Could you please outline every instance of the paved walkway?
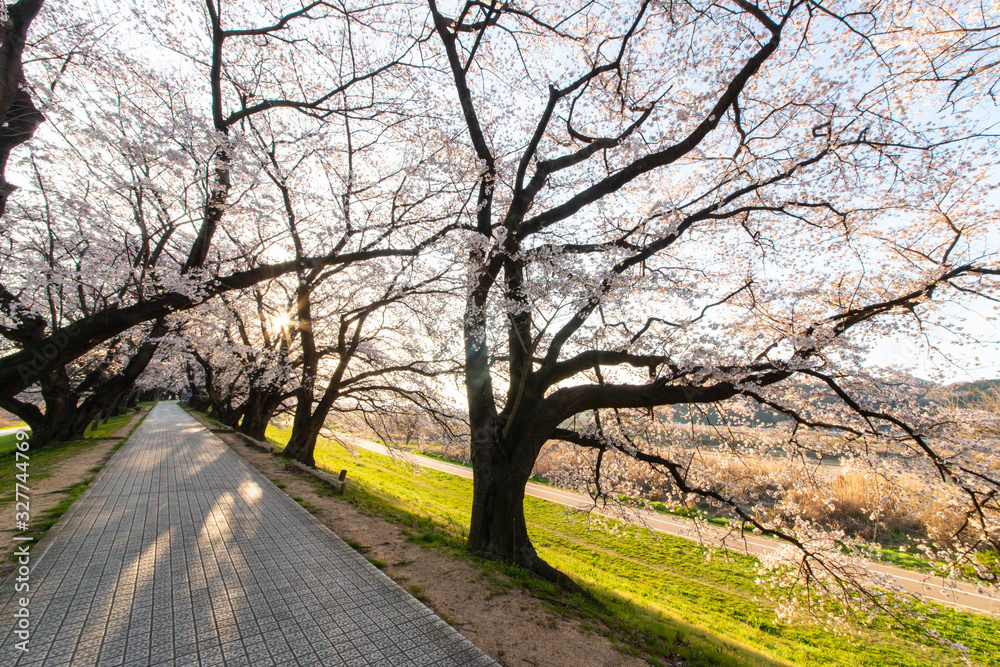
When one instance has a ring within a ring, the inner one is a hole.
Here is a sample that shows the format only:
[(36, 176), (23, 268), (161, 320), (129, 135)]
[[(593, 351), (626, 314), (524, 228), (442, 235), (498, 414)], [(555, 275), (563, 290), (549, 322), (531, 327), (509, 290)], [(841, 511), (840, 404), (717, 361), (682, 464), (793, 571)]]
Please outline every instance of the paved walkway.
[(29, 611), (32, 632), (26, 654), (19, 651), (11, 623), (22, 593), (14, 592), (16, 573), (0, 587), (0, 665), (95, 665), (149, 667), (154, 665), (250, 667), (291, 666), (457, 666), (497, 664), (371, 565), (173, 403), (160, 403), (45, 541), (33, 547)]

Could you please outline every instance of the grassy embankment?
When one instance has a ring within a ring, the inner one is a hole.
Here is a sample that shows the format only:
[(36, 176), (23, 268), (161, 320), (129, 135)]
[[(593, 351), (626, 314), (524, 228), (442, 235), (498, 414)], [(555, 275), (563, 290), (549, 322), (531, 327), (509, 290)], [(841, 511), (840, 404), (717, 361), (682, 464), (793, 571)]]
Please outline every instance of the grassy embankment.
[[(914, 535), (898, 531), (883, 531), (881, 537), (889, 546), (872, 545), (864, 548), (861, 555), (869, 560), (878, 561), (897, 567), (921, 573), (935, 574), (946, 577), (950, 575), (946, 564), (935, 562), (914, 551)], [(669, 505), (663, 502), (620, 494), (616, 494), (617, 500), (639, 509), (686, 518), (697, 518), (719, 526), (728, 526), (733, 522), (728, 516), (711, 513), (711, 508), (704, 509), (691, 506)], [(470, 468), (471, 464), (465, 459), (444, 453), (439, 445), (432, 443), (423, 443), (419, 445), (411, 445), (401, 448), (411, 453)], [(981, 552), (975, 555), (984, 565), (993, 566), (998, 557), (995, 553)], [(536, 474), (529, 479), (533, 482), (556, 487), (560, 486), (541, 474)], [(871, 501), (863, 494), (858, 494), (862, 497), (852, 499), (854, 506), (861, 507)], [(976, 580), (971, 567), (966, 565), (964, 569), (972, 583)], [(848, 482), (857, 482), (858, 475), (854, 475)], [(900, 547), (905, 545), (908, 549), (900, 551)]]
[[(87, 431), (83, 439), (54, 444), (41, 450), (28, 449), (28, 486), (30, 490), (38, 480), (51, 476), (52, 467), (85, 450), (98, 440), (106, 440), (128, 423), (135, 415), (130, 412), (124, 415), (113, 417), (96, 429)], [(20, 534), (33, 536), (40, 540), (86, 489), (103, 466), (95, 466), (88, 470), (86, 475), (62, 491), (65, 495), (58, 504), (37, 516), (32, 514), (29, 530)], [(15, 453), (18, 440), (17, 433), (0, 437), (0, 504), (12, 503), (15, 499), (15, 475), (21, 472), (16, 466), (17, 460)], [(141, 423), (141, 419), (111, 451), (115, 451)], [(142, 403), (144, 407), (152, 404)]]
[[(532, 538), (541, 556), (588, 588), (604, 605), (603, 611), (581, 599), (571, 601), (600, 619), (594, 625), (629, 650), (642, 651), (663, 665), (679, 658), (685, 665), (773, 665), (777, 664), (874, 666), (962, 664), (957, 654), (943, 649), (913, 628), (891, 628), (879, 621), (856, 637), (837, 636), (810, 625), (774, 624), (774, 605), (766, 598), (767, 590), (757, 583), (756, 559), (744, 556), (713, 557), (714, 551), (680, 538), (652, 534), (648, 531), (608, 521), (610, 530), (589, 524), (557, 504), (527, 497), (525, 510)], [(360, 449), (356, 458), (334, 443), (322, 440), (315, 455), (319, 466), (333, 472), (348, 468), (352, 486), (346, 497), (353, 504), (404, 525), (415, 542), (455, 549), (463, 547), (472, 491), (472, 481), (429, 470), (416, 474), (405, 464)], [(934, 608), (926, 625), (968, 646), (973, 664), (994, 665), (1000, 657), (1000, 620)], [(499, 569), (518, 583), (550, 597), (556, 595), (547, 585), (515, 569), (484, 563), (484, 567)], [(267, 437), (279, 447), (287, 440), (289, 432), (270, 427)]]

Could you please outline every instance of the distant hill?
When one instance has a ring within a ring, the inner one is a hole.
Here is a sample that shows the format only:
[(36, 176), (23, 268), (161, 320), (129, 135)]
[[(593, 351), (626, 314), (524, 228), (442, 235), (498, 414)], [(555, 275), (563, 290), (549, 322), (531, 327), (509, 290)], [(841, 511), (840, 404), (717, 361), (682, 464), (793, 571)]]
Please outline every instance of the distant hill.
[(984, 407), (986, 403), (1000, 396), (1000, 379), (992, 379), (988, 380), (979, 380), (972, 382), (955, 383), (933, 389), (926, 394), (927, 398), (935, 402), (953, 402), (960, 407)]
[[(982, 380), (941, 385), (911, 376), (900, 376), (898, 380), (900, 390), (907, 399), (918, 405), (952, 403), (960, 407), (984, 407), (989, 399), (995, 400), (1000, 394), (1000, 379)], [(684, 406), (674, 406), (671, 419), (676, 423), (715, 424), (718, 420), (717, 415), (710, 409), (703, 412)], [(772, 425), (790, 420), (786, 416), (761, 405), (754, 412), (751, 419), (762, 425)], [(891, 411), (891, 407), (873, 398), (873, 404)], [(831, 395), (820, 399), (825, 403), (831, 403), (838, 400)], [(826, 393), (826, 388), (816, 385), (813, 389)], [(800, 381), (801, 389), (808, 389), (811, 385)]]

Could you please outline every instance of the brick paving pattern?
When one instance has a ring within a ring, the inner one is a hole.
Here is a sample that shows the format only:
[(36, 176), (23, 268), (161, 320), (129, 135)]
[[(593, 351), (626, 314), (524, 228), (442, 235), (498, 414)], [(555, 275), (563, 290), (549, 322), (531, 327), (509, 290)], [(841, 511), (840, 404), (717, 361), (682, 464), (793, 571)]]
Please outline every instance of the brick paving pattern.
[(296, 666), (475, 666), (497, 664), (360, 556), (175, 404), (160, 402), (46, 540), (32, 548), (30, 610), (32, 627), (28, 654), (17, 650), (11, 622), (21, 593), (14, 592), (14, 574), (0, 588), (0, 627), (8, 626), (0, 645), (0, 665), (34, 666), (79, 665), (146, 667), (157, 665), (249, 667)]

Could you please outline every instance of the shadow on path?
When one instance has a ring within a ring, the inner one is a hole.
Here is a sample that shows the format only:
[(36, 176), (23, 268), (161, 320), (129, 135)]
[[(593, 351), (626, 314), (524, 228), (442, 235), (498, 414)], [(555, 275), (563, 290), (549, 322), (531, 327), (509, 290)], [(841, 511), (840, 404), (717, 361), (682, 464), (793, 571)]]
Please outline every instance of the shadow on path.
[[(156, 665), (248, 666), (454, 666), (497, 664), (371, 565), (173, 403), (159, 403), (129, 441), (114, 456), (46, 540), (31, 549), (30, 592), (15, 592), (17, 571), (0, 588), (0, 617), (8, 627), (0, 644), (0, 665), (95, 665), (149, 667)], [(15, 648), (20, 640), (10, 623), (22, 597), (30, 597), (28, 653)]]

